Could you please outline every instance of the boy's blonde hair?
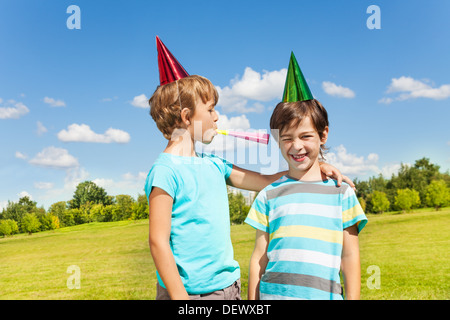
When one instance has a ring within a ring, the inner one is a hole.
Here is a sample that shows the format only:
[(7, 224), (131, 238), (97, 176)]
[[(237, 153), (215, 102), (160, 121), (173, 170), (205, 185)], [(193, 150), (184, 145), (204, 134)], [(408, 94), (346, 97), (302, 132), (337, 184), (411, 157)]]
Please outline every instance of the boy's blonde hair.
[(215, 87), (207, 78), (197, 75), (192, 75), (164, 85), (157, 88), (149, 100), (150, 108), (150, 113), (158, 128), (163, 134), (166, 139), (170, 140), (174, 129), (179, 128), (182, 122), (181, 115), (182, 108), (188, 108), (190, 112), (190, 116), (194, 116), (196, 102), (199, 97), (203, 103), (213, 99), (215, 105), (218, 100), (218, 93)]

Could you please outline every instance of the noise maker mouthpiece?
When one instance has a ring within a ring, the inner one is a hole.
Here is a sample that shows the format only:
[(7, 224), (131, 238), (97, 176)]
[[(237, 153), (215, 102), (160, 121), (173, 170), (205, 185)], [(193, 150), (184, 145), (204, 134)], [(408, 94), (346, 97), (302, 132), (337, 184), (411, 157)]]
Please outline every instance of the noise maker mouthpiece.
[(240, 132), (225, 130), (215, 130), (220, 134), (227, 135), (243, 139), (260, 143), (268, 144), (270, 135), (265, 133), (249, 132)]

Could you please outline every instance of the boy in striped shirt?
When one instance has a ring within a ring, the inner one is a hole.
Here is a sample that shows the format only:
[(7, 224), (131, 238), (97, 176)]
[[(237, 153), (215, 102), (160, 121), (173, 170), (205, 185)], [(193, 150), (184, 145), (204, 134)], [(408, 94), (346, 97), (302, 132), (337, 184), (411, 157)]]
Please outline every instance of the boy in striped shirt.
[(257, 229), (256, 234), (255, 247), (251, 258), (248, 291), (248, 299), (312, 299), (341, 300), (343, 296), (340, 280), (340, 270), (343, 274), (346, 299), (360, 299), (360, 267), (358, 234), (366, 223), (367, 219), (351, 187), (344, 182), (339, 188), (335, 180), (330, 180), (320, 172), (319, 162), (328, 134), (328, 117), (325, 108), (315, 98), (301, 101), (279, 103), (272, 114), (270, 125), (272, 132), (279, 144), (280, 150), (289, 167), (288, 173), (262, 190), (255, 199), (245, 222)]

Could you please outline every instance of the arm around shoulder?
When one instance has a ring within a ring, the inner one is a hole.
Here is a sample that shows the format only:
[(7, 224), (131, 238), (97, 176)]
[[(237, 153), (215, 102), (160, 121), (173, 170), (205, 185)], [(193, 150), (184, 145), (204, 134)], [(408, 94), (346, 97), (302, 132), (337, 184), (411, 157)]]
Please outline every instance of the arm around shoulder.
[(234, 187), (247, 190), (255, 191), (259, 192), (268, 185), (272, 183), (287, 173), (287, 171), (281, 172), (271, 175), (264, 175), (257, 172), (241, 168), (233, 165), (231, 173), (228, 179), (228, 184)]

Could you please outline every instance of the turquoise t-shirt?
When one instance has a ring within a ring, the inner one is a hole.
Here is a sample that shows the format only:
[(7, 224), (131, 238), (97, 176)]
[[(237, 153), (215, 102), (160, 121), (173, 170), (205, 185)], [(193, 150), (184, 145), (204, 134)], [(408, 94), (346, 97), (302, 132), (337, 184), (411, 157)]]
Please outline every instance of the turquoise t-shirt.
[[(171, 223), (170, 246), (176, 262), (180, 276), (188, 294), (202, 294), (224, 289), (240, 278), (240, 271), (238, 262), (234, 260), (230, 231), (229, 207), (226, 184), (226, 180), (231, 174), (232, 164), (214, 155), (208, 154), (200, 154), (196, 157), (190, 157), (178, 156), (166, 153), (161, 153), (151, 168), (146, 180), (145, 191), (148, 199), (153, 187), (159, 187), (168, 193), (173, 199)], [(165, 287), (161, 279), (157, 273), (159, 284)]]

